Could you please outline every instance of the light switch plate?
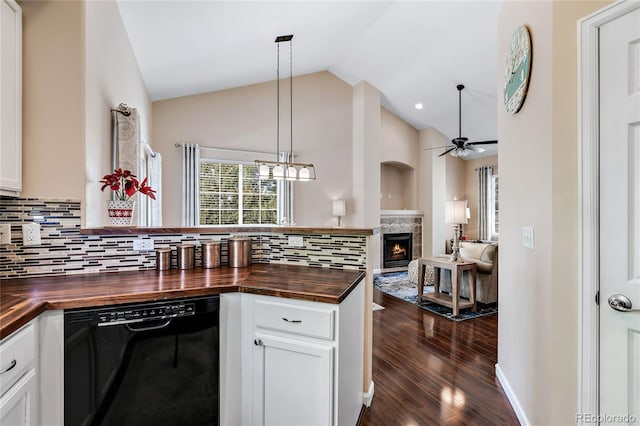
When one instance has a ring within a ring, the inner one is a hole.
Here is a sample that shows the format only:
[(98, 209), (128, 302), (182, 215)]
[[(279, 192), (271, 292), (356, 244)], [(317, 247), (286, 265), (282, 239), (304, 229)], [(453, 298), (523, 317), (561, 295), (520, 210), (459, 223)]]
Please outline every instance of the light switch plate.
[(41, 245), (40, 224), (35, 222), (22, 225), (23, 240), (23, 246)]
[(11, 224), (9, 223), (4, 223), (0, 225), (0, 245), (4, 245), (11, 244)]
[(288, 246), (293, 247), (303, 247), (304, 243), (303, 242), (303, 237), (301, 236), (289, 236), (288, 239)]
[(534, 248), (534, 228), (532, 227), (523, 227), (522, 230), (522, 243), (523, 247), (528, 248), (533, 250)]

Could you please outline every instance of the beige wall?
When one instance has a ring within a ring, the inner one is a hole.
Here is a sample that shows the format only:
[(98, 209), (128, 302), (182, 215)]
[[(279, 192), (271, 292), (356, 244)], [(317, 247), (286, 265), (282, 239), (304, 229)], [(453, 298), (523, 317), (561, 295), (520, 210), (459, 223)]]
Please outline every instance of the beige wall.
[[(577, 400), (578, 270), (578, 203), (577, 76), (576, 20), (605, 5), (597, 2), (505, 2), (500, 16), (498, 32), (499, 43), (498, 88), (503, 84), (502, 64), (513, 30), (525, 23), (531, 31), (533, 50), (532, 73), (529, 91), (522, 110), (514, 115), (507, 114), (499, 101), (498, 113), (501, 220), (499, 285), (500, 303), (498, 364), (530, 424), (574, 424)], [(521, 230), (524, 225), (535, 228), (535, 250), (521, 247)], [(498, 99), (502, 99), (502, 92), (498, 90)]]
[[(122, 102), (137, 109), (141, 120), (141, 136), (153, 146), (153, 142), (150, 138), (151, 118), (151, 104), (117, 6), (115, 1), (89, 1), (85, 3), (86, 15), (86, 28), (85, 35), (86, 61), (85, 88), (86, 100), (86, 218), (85, 222), (87, 227), (101, 226), (107, 223), (105, 201), (111, 198), (109, 192), (100, 192), (100, 179), (112, 169), (111, 156), (112, 120), (110, 110)], [(158, 188), (153, 181), (150, 186)]]
[(148, 135), (150, 119), (150, 103), (116, 5), (114, 1), (87, 2), (77, 1), (25, 1), (20, 4), (23, 10), (23, 189), (22, 196), (52, 199), (72, 199), (81, 201), (83, 210), (83, 226), (99, 226), (106, 223), (104, 203), (109, 194), (100, 192), (99, 179), (111, 169), (111, 108), (122, 102), (138, 108), (142, 116), (142, 135)]
[[(418, 190), (419, 184), (418, 180), (420, 163), (419, 131), (395, 115), (384, 108), (381, 108), (381, 131), (380, 160), (383, 165), (381, 169), (381, 209), (417, 209), (418, 201)], [(395, 171), (389, 167), (397, 166)], [(402, 176), (397, 176), (396, 172), (400, 172)], [(402, 188), (397, 187), (402, 184)]]
[(85, 189), (85, 133), (84, 60), (85, 4), (81, 2), (49, 1), (24, 1), (19, 3), (23, 11), (23, 187), (22, 197), (41, 197), (51, 199), (68, 199), (83, 200)]
[(493, 174), (498, 174), (498, 155), (469, 160), (465, 160), (464, 169), (464, 199), (468, 199), (468, 204), (471, 216), (467, 225), (464, 226), (464, 234), (470, 239), (478, 239), (478, 190), (477, 169), (481, 167), (494, 166)]
[[(255, 85), (154, 102), (152, 106), (153, 114), (152, 137), (154, 148), (163, 155), (164, 225), (179, 225), (181, 218), (181, 152), (174, 143), (189, 142), (211, 147), (269, 152), (274, 154), (233, 154), (202, 150), (203, 156), (253, 161), (257, 159), (275, 160), (276, 142), (276, 94), (275, 81)], [(331, 215), (331, 199), (340, 198), (347, 200), (347, 216), (341, 218), (344, 224), (353, 224), (352, 159), (352, 88), (328, 72), (322, 72), (294, 78), (293, 101), (294, 105), (293, 148), (298, 162), (312, 162), (316, 167), (317, 181), (294, 183), (295, 220), (298, 225), (334, 225), (336, 220)], [(288, 96), (281, 103), (281, 126), (280, 149), (288, 151), (290, 143)]]

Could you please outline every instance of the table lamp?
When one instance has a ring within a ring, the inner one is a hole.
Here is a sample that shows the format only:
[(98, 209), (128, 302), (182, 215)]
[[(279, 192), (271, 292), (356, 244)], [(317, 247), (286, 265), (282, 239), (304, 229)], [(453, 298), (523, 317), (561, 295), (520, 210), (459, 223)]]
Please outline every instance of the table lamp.
[(455, 262), (460, 261), (459, 248), (459, 229), (461, 229), (462, 224), (468, 224), (467, 213), (467, 200), (454, 200), (450, 201), (446, 201), (445, 208), (445, 223), (449, 224), (453, 224), (454, 232), (454, 240), (452, 248), (452, 252), (449, 258), (450, 261)]

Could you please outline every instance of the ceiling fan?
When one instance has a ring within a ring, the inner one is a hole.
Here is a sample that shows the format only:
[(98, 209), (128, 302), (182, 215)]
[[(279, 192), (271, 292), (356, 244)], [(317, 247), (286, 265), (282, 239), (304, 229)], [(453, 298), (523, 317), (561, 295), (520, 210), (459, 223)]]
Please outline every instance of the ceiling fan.
[(456, 86), (459, 93), (459, 136), (451, 140), (452, 146), (451, 145), (430, 148), (426, 148), (427, 150), (445, 148), (447, 149), (438, 156), (441, 157), (449, 153), (455, 157), (465, 157), (472, 152), (479, 153), (485, 152), (485, 149), (478, 145), (498, 144), (498, 140), (493, 140), (472, 142), (468, 142), (468, 138), (461, 135), (461, 93), (465, 86), (461, 84)]

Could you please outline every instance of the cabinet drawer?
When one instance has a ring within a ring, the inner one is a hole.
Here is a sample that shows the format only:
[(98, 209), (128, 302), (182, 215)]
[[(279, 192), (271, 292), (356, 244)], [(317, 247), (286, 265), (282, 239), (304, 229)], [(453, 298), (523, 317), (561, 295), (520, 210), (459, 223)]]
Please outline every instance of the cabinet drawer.
[(3, 341), (0, 345), (0, 395), (3, 395), (29, 368), (33, 366), (36, 350), (36, 342), (35, 329), (33, 324), (29, 324), (13, 335)]
[(254, 307), (255, 322), (257, 327), (331, 340), (334, 338), (334, 310), (328, 309), (295, 305), (266, 301), (256, 299)]

